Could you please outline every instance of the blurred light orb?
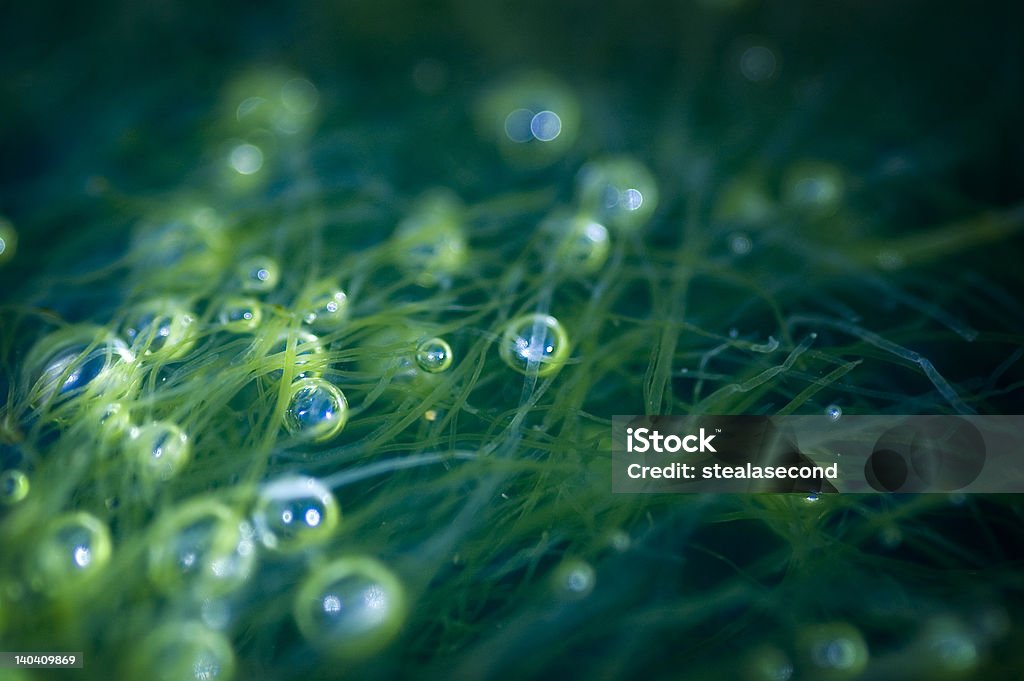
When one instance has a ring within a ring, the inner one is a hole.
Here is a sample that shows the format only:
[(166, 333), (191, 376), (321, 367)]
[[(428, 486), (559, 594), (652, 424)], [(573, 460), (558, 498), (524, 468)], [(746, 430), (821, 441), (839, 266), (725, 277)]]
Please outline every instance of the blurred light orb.
[(63, 594), (74, 590), (103, 571), (111, 556), (112, 546), (110, 534), (106, 525), (93, 515), (82, 511), (58, 516), (44, 529), (35, 553), (35, 559), (32, 569), (31, 580), (45, 592), (51, 595)]
[(233, 509), (208, 497), (188, 501), (166, 513), (158, 519), (151, 533), (148, 555), (148, 572), (151, 582), (163, 593), (173, 596), (183, 591), (205, 596), (217, 596), (236, 591), (252, 574), (255, 557), (253, 530)]
[(284, 417), (285, 428), (291, 433), (314, 442), (323, 442), (335, 438), (344, 428), (348, 419), (348, 402), (343, 392), (332, 383), (320, 378), (306, 378), (295, 382), (292, 386)]
[(570, 344), (568, 335), (559, 321), (553, 316), (541, 314), (527, 314), (513, 320), (507, 324), (499, 345), (499, 353), (502, 359), (508, 366), (525, 375), (534, 370), (542, 377), (556, 373), (566, 362), (570, 353)]
[(416, 278), (417, 285), (431, 286), (450, 282), (452, 278), (463, 270), (468, 260), (468, 246), (463, 225), (463, 208), (461, 202), (448, 190), (434, 190), (421, 197), (410, 212), (397, 227), (393, 237), (400, 260), (398, 264)]
[(10, 221), (0, 216), (0, 265), (13, 258), (17, 249), (18, 235)]
[(485, 92), (477, 103), (475, 115), (477, 127), (481, 136), (494, 142), (507, 162), (520, 167), (535, 168), (547, 166), (563, 156), (575, 141), (580, 123), (580, 105), (575, 95), (568, 87), (548, 74), (534, 72), (514, 77), (502, 82)]
[(770, 49), (762, 45), (753, 45), (744, 50), (739, 59), (739, 67), (742, 74), (747, 80), (756, 83), (767, 81), (775, 74), (777, 66), (777, 59), (775, 53)]
[(251, 175), (258, 172), (263, 166), (263, 152), (259, 147), (249, 143), (242, 143), (233, 147), (229, 154), (228, 160), (229, 164), (234, 171), (243, 175)]
[(544, 221), (542, 230), (551, 237), (554, 247), (551, 252), (558, 263), (569, 273), (581, 275), (588, 275), (599, 271), (606, 261), (610, 252), (610, 238), (607, 227), (583, 214), (557, 213)]
[(577, 180), (577, 198), (580, 208), (602, 224), (621, 231), (634, 231), (647, 223), (657, 206), (658, 192), (654, 177), (647, 168), (633, 158), (619, 157), (593, 161), (587, 164), (580, 170)]
[(333, 535), (339, 524), (341, 515), (337, 501), (329, 489), (313, 477), (289, 476), (269, 482), (260, 489), (253, 515), (253, 522), (260, 540), (268, 549), (285, 553), (293, 552), (324, 543)]
[(836, 622), (807, 627), (798, 635), (797, 647), (801, 654), (805, 668), (806, 676), (824, 681), (844, 681), (858, 678), (866, 668), (869, 658), (868, 646), (859, 630), (845, 622)]
[(138, 225), (133, 243), (132, 256), (138, 287), (152, 293), (196, 293), (211, 289), (219, 283), (231, 249), (224, 223), (220, 215), (205, 204), (183, 201), (150, 216)]
[(317, 332), (328, 332), (339, 328), (344, 320), (348, 318), (349, 310), (349, 302), (347, 294), (331, 281), (325, 280), (315, 283), (302, 294), (296, 304), (301, 314), (303, 323)]
[(560, 597), (570, 600), (577, 600), (585, 598), (592, 592), (596, 583), (596, 573), (593, 567), (585, 561), (577, 559), (571, 559), (564, 562), (554, 570), (552, 577), (556, 592)]
[(833, 164), (817, 161), (801, 161), (792, 165), (784, 174), (782, 187), (783, 201), (790, 207), (802, 212), (821, 217), (834, 213), (840, 205), (845, 195), (845, 181), (841, 170)]
[(246, 73), (229, 84), (224, 94), (225, 126), (228, 133), (247, 138), (257, 131), (269, 131), (285, 138), (310, 133), (316, 122), (320, 97), (319, 91), (312, 82), (298, 74), (282, 69), (265, 69)]
[(148, 679), (155, 681), (230, 681), (234, 678), (236, 665), (235, 653), (228, 639), (221, 633), (198, 622), (171, 622), (148, 634), (142, 641), (132, 657), (131, 678)]
[(361, 556), (353, 556), (339, 559), (322, 566), (311, 573), (299, 588), (294, 605), (294, 617), (300, 631), (309, 642), (327, 654), (341, 658), (361, 658), (374, 654), (386, 646), (402, 628), (407, 614), (405, 589), (398, 577), (385, 565), (373, 558)]

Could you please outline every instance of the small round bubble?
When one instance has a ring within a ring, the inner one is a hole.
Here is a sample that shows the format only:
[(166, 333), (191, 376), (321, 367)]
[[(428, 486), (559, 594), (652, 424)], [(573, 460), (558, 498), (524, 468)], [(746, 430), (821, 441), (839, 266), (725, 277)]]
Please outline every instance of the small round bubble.
[(843, 681), (857, 678), (864, 670), (868, 663), (869, 655), (866, 643), (861, 633), (851, 625), (840, 622), (823, 624), (807, 628), (798, 635), (798, 649), (803, 657), (808, 676), (825, 681)]
[(833, 404), (826, 407), (825, 412), (826, 415), (829, 420), (834, 422), (840, 420), (843, 413), (842, 409), (837, 405)]
[(260, 490), (253, 516), (253, 521), (260, 541), (269, 549), (284, 552), (296, 551), (324, 542), (331, 537), (339, 525), (340, 511), (336, 500), (332, 492), (314, 477), (291, 476), (268, 483)]
[(452, 364), (452, 351), (450, 345), (443, 338), (432, 338), (419, 343), (416, 352), (416, 362), (420, 369), (429, 373), (438, 373), (446, 371)]
[(150, 633), (143, 639), (133, 657), (131, 669), (132, 678), (143, 678), (155, 681), (230, 681), (234, 678), (236, 664), (235, 655), (230, 643), (224, 635), (197, 622), (172, 622)]
[(272, 290), (277, 286), (280, 276), (280, 267), (275, 260), (267, 256), (257, 256), (243, 261), (238, 268), (238, 274), (243, 290), (254, 292), (264, 292)]
[(103, 571), (111, 556), (112, 546), (110, 534), (106, 525), (92, 514), (77, 512), (58, 517), (46, 528), (36, 551), (33, 577), (38, 580), (42, 590), (52, 594), (71, 590)]
[(260, 325), (262, 318), (261, 304), (255, 299), (243, 297), (234, 297), (226, 300), (221, 306), (218, 313), (218, 322), (227, 330), (235, 332), (246, 332), (254, 330)]
[(206, 595), (219, 595), (233, 591), (246, 581), (251, 573), (255, 556), (254, 530), (230, 508), (211, 499), (199, 499), (188, 502), (165, 515), (159, 520), (152, 533), (148, 557), (149, 578), (162, 592), (173, 595), (183, 590), (189, 590)]
[(347, 293), (332, 284), (324, 282), (315, 287), (311, 292), (307, 293), (299, 304), (302, 314), (303, 323), (318, 332), (327, 332), (338, 328), (348, 315), (349, 303)]
[(406, 600), (404, 587), (396, 575), (382, 563), (370, 557), (355, 556), (343, 558), (327, 564), (313, 572), (299, 588), (294, 605), (294, 617), (300, 631), (309, 642), (331, 655), (347, 658), (365, 657), (379, 651), (391, 641), (401, 628), (406, 616)]
[(526, 374), (535, 369), (538, 376), (546, 376), (557, 372), (569, 357), (570, 349), (568, 335), (558, 320), (550, 315), (536, 314), (528, 314), (511, 321), (507, 326), (500, 341), (499, 352), (501, 357), (506, 364), (520, 373)]
[(154, 356), (169, 360), (182, 358), (191, 350), (195, 343), (195, 315), (179, 304), (172, 301), (152, 301), (138, 306), (133, 310), (123, 328), (123, 333), (135, 352), (147, 356)]
[(554, 585), (559, 595), (570, 600), (582, 599), (591, 593), (596, 583), (596, 573), (590, 564), (581, 560), (568, 560), (558, 567), (553, 573)]
[(167, 481), (179, 474), (191, 458), (191, 446), (188, 436), (178, 425), (168, 421), (155, 421), (132, 431), (132, 448), (135, 452), (137, 462), (143, 475), (156, 480)]
[(15, 469), (0, 472), (0, 505), (13, 505), (18, 503), (26, 498), (30, 490), (30, 482), (28, 476), (22, 471)]
[(332, 439), (340, 433), (346, 425), (348, 417), (348, 402), (342, 391), (336, 386), (328, 381), (318, 378), (309, 378), (296, 381), (291, 388), (291, 392), (284, 417), (285, 426), (290, 433), (317, 442), (322, 442)]
[(649, 220), (657, 205), (658, 199), (657, 185), (653, 176), (647, 168), (633, 158), (620, 157), (590, 162), (581, 169), (578, 178), (578, 199), (580, 207), (602, 223), (614, 228), (626, 231), (632, 231), (642, 226)]

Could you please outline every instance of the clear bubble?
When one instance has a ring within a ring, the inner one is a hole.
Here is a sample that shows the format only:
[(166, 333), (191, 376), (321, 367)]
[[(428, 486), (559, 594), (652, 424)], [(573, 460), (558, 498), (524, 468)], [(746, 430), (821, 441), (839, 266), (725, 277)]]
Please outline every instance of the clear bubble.
[(331, 537), (339, 525), (340, 511), (334, 496), (328, 488), (314, 477), (290, 476), (266, 484), (261, 488), (253, 515), (253, 521), (259, 538), (266, 547), (280, 552), (292, 552), (323, 543)]
[(131, 433), (131, 448), (134, 452), (136, 461), (143, 475), (150, 479), (165, 481), (172, 479), (186, 466), (191, 457), (191, 446), (187, 434), (177, 425), (168, 421), (155, 421), (139, 428), (132, 428)]
[(0, 472), (0, 505), (13, 505), (18, 503), (25, 499), (30, 490), (30, 482), (28, 476), (20, 470), (12, 469)]
[(598, 272), (607, 260), (610, 250), (610, 239), (608, 231), (603, 225), (584, 215), (556, 215), (545, 221), (543, 228), (551, 235), (557, 245), (554, 251), (557, 259), (562, 266), (575, 274), (586, 275)]
[(837, 421), (841, 418), (843, 413), (841, 408), (837, 405), (833, 404), (826, 407), (825, 412), (826, 416), (833, 422)]
[(657, 206), (658, 196), (657, 185), (650, 171), (636, 160), (628, 157), (619, 157), (590, 162), (581, 169), (578, 178), (578, 199), (580, 207), (600, 222), (612, 228), (628, 231), (637, 229), (647, 223)]
[(128, 316), (128, 320), (123, 326), (122, 331), (135, 353), (148, 356), (155, 356), (165, 360), (181, 359), (194, 347), (196, 338), (195, 327), (195, 315), (175, 300), (162, 299), (144, 303), (134, 308)]
[(118, 364), (132, 364), (136, 358), (125, 343), (115, 336), (109, 335), (100, 327), (80, 326), (63, 329), (41, 339), (29, 354), (25, 364), (29, 372), (26, 382), (33, 385), (29, 401), (37, 407), (47, 404), (57, 404), (86, 390), (97, 393), (118, 388), (128, 389), (127, 376), (118, 376), (114, 369)]
[(260, 325), (262, 318), (262, 310), (261, 303), (255, 299), (244, 297), (232, 297), (224, 301), (218, 312), (218, 321), (226, 330), (237, 332), (247, 332), (255, 330)]
[(730, 250), (736, 255), (747, 255), (752, 249), (752, 241), (746, 234), (735, 234), (730, 239)]
[(303, 323), (318, 332), (328, 332), (339, 328), (342, 322), (348, 317), (349, 305), (347, 294), (331, 281), (321, 281), (314, 285), (301, 296), (296, 306), (301, 310)]
[(807, 666), (808, 678), (836, 681), (857, 678), (866, 668), (869, 657), (868, 649), (863, 637), (857, 629), (846, 623), (839, 622), (818, 625), (804, 629), (798, 636), (798, 648)]
[(476, 109), (477, 128), (483, 136), (493, 140), (506, 160), (512, 164), (527, 167), (543, 167), (562, 157), (574, 142), (580, 126), (580, 108), (576, 96), (563, 84), (546, 74), (532, 73), (511, 79), (488, 91), (481, 99)]
[(111, 537), (107, 526), (93, 515), (83, 512), (77, 512), (59, 516), (47, 526), (36, 549), (32, 581), (42, 590), (52, 595), (72, 591), (102, 572), (110, 558), (112, 549)]
[(258, 146), (248, 143), (240, 143), (233, 147), (229, 153), (228, 162), (232, 169), (236, 172), (242, 175), (251, 175), (260, 171), (263, 166), (263, 152)]
[(17, 250), (18, 235), (13, 226), (7, 219), (0, 217), (0, 265), (13, 258)]
[(570, 346), (568, 336), (559, 321), (550, 315), (536, 314), (528, 314), (511, 321), (506, 327), (499, 346), (500, 356), (507, 365), (523, 374), (535, 369), (538, 376), (546, 376), (557, 372), (570, 356)]
[(339, 559), (323, 566), (312, 573), (299, 588), (294, 605), (294, 617), (300, 631), (310, 643), (331, 655), (346, 658), (365, 657), (377, 652), (389, 643), (402, 628), (407, 612), (404, 586), (389, 568), (370, 557), (354, 556)]
[(254, 256), (243, 261), (238, 268), (238, 277), (244, 290), (254, 292), (266, 292), (272, 290), (277, 286), (280, 276), (280, 267), (276, 260), (268, 256)]
[(348, 402), (341, 390), (328, 381), (318, 378), (307, 378), (295, 382), (291, 387), (291, 393), (284, 417), (285, 428), (291, 433), (316, 442), (326, 441), (335, 437), (342, 431), (348, 420)]
[[(328, 364), (324, 348), (319, 339), (316, 335), (303, 331), (286, 331), (279, 334), (274, 342), (267, 351), (266, 357), (272, 367), (276, 367), (264, 375), (274, 381), (280, 380), (284, 374), (283, 368), (287, 361), (288, 352), (294, 352), (293, 365), (295, 370), (292, 376), (292, 380), (304, 378), (320, 377)], [(262, 344), (262, 339), (256, 342)]]
[(554, 586), (557, 592), (561, 597), (573, 600), (584, 598), (591, 593), (596, 583), (596, 574), (592, 566), (587, 562), (575, 559), (564, 561), (553, 573)]
[(222, 633), (208, 628), (199, 622), (173, 622), (163, 626), (147, 635), (134, 653), (130, 669), (132, 678), (160, 681), (229, 681), (234, 678), (236, 664), (235, 655), (230, 643)]
[(130, 409), (126, 403), (120, 402), (112, 402), (98, 406), (95, 412), (95, 421), (100, 427), (102, 440), (107, 443), (115, 442), (131, 432), (132, 424)]
[(438, 373), (446, 371), (452, 364), (452, 350), (449, 344), (443, 338), (431, 338), (420, 343), (416, 351), (416, 361), (420, 369), (429, 373)]
[(845, 182), (842, 173), (838, 167), (832, 164), (818, 161), (801, 161), (790, 167), (785, 174), (782, 188), (783, 198), (786, 204), (794, 208), (816, 216), (822, 216), (834, 213), (843, 200), (845, 192)]
[(454, 195), (445, 190), (437, 190), (426, 195), (419, 200), (410, 213), (397, 227), (394, 237), (400, 266), (416, 276), (417, 284), (429, 286), (447, 282), (464, 268), (468, 259), (468, 248), (463, 227), (463, 211), (461, 203)]
[(172, 510), (158, 520), (150, 539), (148, 558), (148, 570), (151, 581), (164, 593), (173, 596), (185, 590), (209, 596), (226, 594), (237, 589), (250, 577), (255, 559), (254, 530), (230, 508), (212, 499), (197, 499)]

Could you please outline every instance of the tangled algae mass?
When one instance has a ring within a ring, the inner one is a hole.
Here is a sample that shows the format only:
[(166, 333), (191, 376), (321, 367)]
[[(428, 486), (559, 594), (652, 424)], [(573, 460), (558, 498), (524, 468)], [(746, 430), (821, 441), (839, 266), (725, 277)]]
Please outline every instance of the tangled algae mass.
[[(31, 679), (633, 678), (762, 681), (1016, 678), (1022, 672), (1021, 505), (1016, 495), (612, 495), (611, 416), (618, 414), (813, 414), (833, 423), (851, 414), (1013, 413), (1022, 397), (1021, 163), (1006, 163), (1005, 147), (1024, 148), (1016, 131), (994, 144), (1019, 89), (1020, 45), (972, 57), (1005, 77), (964, 119), (962, 84), (935, 50), (967, 24), (1013, 39), (1012, 20), (963, 10), (898, 49), (883, 38), (893, 19), (884, 8), (858, 8), (842, 23), (815, 2), (776, 8), (750, 0), (653, 4), (650, 18), (617, 1), (577, 16), (565, 8), (526, 2), (523, 18), (457, 1), (437, 7), (316, 7), (276, 14), (237, 8), (256, 23), (233, 26), (214, 8), (190, 17), (109, 6), (104, 11), (198, 39), (210, 25), (228, 32), (218, 52), (158, 68), (129, 31), (115, 26), (72, 43), (83, 50), (109, 40), (121, 58), (85, 60), (133, 85), (112, 99), (75, 82), (76, 59), (20, 63), (33, 48), (14, 38), (0, 103), (22, 102), (4, 142), (26, 131), (12, 158), (34, 157), (35, 125), (49, 125), (60, 148), (0, 190), (0, 524), (0, 651), (78, 651), (81, 670), (0, 668), (0, 681)], [(77, 92), (89, 134), (72, 146), (68, 113), (42, 107)], [(864, 92), (903, 97), (881, 116)], [(64, 34), (27, 10), (26, 21), (44, 35)]]

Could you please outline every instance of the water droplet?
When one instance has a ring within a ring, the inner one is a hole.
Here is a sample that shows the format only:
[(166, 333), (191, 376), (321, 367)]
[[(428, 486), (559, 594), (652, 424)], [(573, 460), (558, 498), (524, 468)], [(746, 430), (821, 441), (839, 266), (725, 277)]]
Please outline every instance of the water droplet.
[(73, 590), (102, 571), (109, 560), (112, 547), (108, 527), (92, 514), (77, 512), (58, 517), (46, 528), (35, 553), (34, 578), (38, 578), (42, 590), (52, 594), (67, 592)]
[(280, 276), (280, 267), (275, 259), (266, 256), (254, 256), (243, 261), (238, 268), (238, 274), (243, 290), (257, 292), (266, 292), (272, 290), (277, 286)]
[(218, 313), (218, 321), (225, 329), (235, 332), (246, 332), (254, 330), (259, 326), (262, 319), (262, 311), (260, 302), (252, 298), (240, 297), (233, 297), (224, 301)]
[(834, 422), (839, 420), (842, 416), (842, 409), (837, 405), (833, 404), (826, 407), (825, 413), (829, 420)]
[(161, 627), (144, 638), (132, 659), (131, 670), (133, 678), (148, 679), (155, 681), (230, 681), (234, 676), (236, 664), (234, 651), (226, 637), (220, 632), (210, 629), (198, 622), (172, 622)]
[(262, 150), (258, 146), (248, 143), (242, 143), (233, 147), (230, 151), (228, 161), (232, 169), (236, 172), (242, 175), (251, 175), (257, 173), (263, 166), (264, 158)]
[(505, 363), (517, 371), (524, 374), (535, 369), (538, 376), (545, 376), (555, 373), (568, 359), (570, 351), (568, 335), (558, 320), (552, 316), (540, 314), (528, 314), (515, 319), (507, 325), (499, 346), (499, 353)]
[(297, 594), (294, 607), (294, 616), (300, 631), (308, 641), (332, 655), (351, 658), (368, 656), (378, 651), (390, 642), (402, 627), (406, 616), (406, 599), (403, 585), (390, 569), (378, 561), (368, 557), (355, 556), (339, 559), (316, 570), (302, 584)]
[(348, 402), (342, 391), (333, 384), (321, 378), (310, 378), (297, 381), (291, 386), (291, 394), (284, 417), (285, 426), (291, 433), (313, 441), (320, 442), (330, 440), (341, 432), (347, 422), (348, 416)]
[(174, 477), (185, 467), (191, 456), (191, 447), (187, 434), (177, 425), (168, 421), (156, 421), (132, 431), (132, 448), (143, 475), (151, 479), (166, 481)]
[(0, 504), (7, 505), (13, 505), (18, 503), (24, 499), (28, 494), (30, 490), (30, 483), (29, 479), (25, 473), (16, 469), (3, 471), (0, 475)]
[(207, 595), (222, 595), (238, 588), (250, 576), (255, 558), (253, 547), (253, 531), (231, 508), (211, 499), (197, 499), (172, 510), (159, 520), (152, 533), (148, 557), (149, 578), (164, 594), (175, 595), (184, 589)]
[(137, 306), (129, 315), (128, 320), (123, 327), (123, 333), (137, 355), (156, 356), (164, 360), (180, 359), (190, 351), (195, 343), (195, 315), (173, 300), (155, 300)]
[(328, 488), (313, 477), (290, 476), (270, 482), (261, 488), (253, 515), (253, 520), (260, 539), (264, 545), (271, 549), (283, 552), (297, 551), (325, 541), (331, 537), (339, 525), (340, 512), (334, 496)]
[(600, 222), (610, 227), (626, 231), (634, 230), (642, 226), (649, 220), (657, 205), (658, 199), (657, 185), (649, 170), (633, 158), (619, 157), (590, 162), (581, 169), (578, 178), (578, 198), (580, 207)]
[(462, 204), (450, 191), (438, 190), (426, 195), (419, 200), (410, 213), (397, 227), (394, 236), (400, 266), (416, 276), (417, 283), (426, 286), (447, 282), (464, 268), (468, 258), (468, 248), (462, 224)]
[(450, 346), (443, 338), (431, 338), (420, 343), (416, 351), (416, 361), (420, 369), (429, 373), (440, 373), (448, 369), (452, 364), (452, 351)]
[(747, 255), (752, 249), (752, 241), (747, 235), (740, 233), (732, 236), (730, 240), (730, 250), (736, 255)]
[(99, 392), (118, 386), (119, 382), (113, 375), (112, 369), (117, 363), (134, 363), (134, 356), (123, 341), (95, 327), (73, 327), (51, 334), (37, 343), (26, 360), (26, 366), (35, 370), (35, 377), (28, 380), (34, 384), (30, 400), (33, 405), (40, 406), (50, 403), (57, 404), (87, 390)]
[(762, 45), (753, 45), (744, 50), (739, 61), (740, 70), (743, 76), (752, 82), (759, 83), (769, 80), (775, 73), (777, 65), (777, 58), (772, 50)]

